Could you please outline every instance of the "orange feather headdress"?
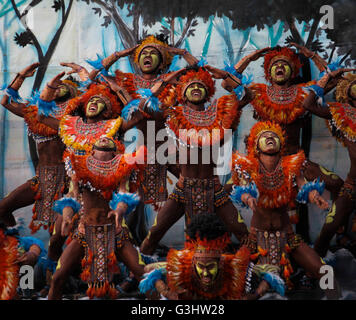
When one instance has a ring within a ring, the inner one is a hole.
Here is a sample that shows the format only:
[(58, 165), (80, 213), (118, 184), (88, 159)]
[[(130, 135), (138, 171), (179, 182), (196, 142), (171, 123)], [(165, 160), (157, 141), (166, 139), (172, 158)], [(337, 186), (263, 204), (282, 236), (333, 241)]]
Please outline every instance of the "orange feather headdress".
[(177, 98), (179, 102), (179, 103), (184, 104), (185, 99), (184, 95), (186, 90), (190, 84), (197, 82), (201, 84), (206, 88), (207, 92), (207, 96), (208, 100), (214, 95), (215, 91), (215, 82), (212, 77), (210, 73), (202, 68), (199, 68), (198, 71), (193, 70), (189, 70), (186, 74), (182, 75), (179, 80), (179, 84), (176, 89), (177, 91)]
[(270, 121), (267, 121), (263, 122), (259, 122), (254, 125), (251, 129), (247, 142), (247, 150), (248, 156), (251, 156), (256, 157), (257, 155), (257, 146), (258, 140), (260, 136), (263, 132), (269, 131), (273, 132), (279, 137), (281, 145), (281, 154), (283, 154), (285, 143), (284, 132), (279, 124)]
[(99, 97), (105, 101), (107, 108), (112, 112), (111, 118), (116, 118), (121, 114), (122, 106), (117, 97), (110, 89), (110, 88), (105, 85), (101, 83), (95, 83), (91, 84), (87, 91), (83, 94), (69, 101), (66, 111), (66, 114), (71, 114), (79, 108), (85, 108), (86, 105), (92, 97)]
[(273, 50), (267, 53), (264, 58), (264, 66), (265, 76), (266, 80), (270, 81), (271, 77), (270, 70), (273, 63), (279, 60), (282, 60), (287, 62), (291, 67), (293, 72), (292, 74), (292, 78), (295, 78), (299, 73), (299, 71), (302, 66), (298, 56), (295, 52), (295, 51), (287, 47), (278, 47)]
[(156, 49), (160, 52), (162, 59), (162, 64), (164, 68), (168, 66), (172, 61), (173, 58), (171, 54), (164, 50), (163, 49), (162, 47), (168, 47), (168, 44), (162, 41), (158, 40), (155, 36), (151, 35), (146, 38), (142, 41), (140, 45), (134, 52), (134, 61), (137, 65), (139, 62), (139, 58), (141, 53), (144, 48), (148, 47), (152, 47)]

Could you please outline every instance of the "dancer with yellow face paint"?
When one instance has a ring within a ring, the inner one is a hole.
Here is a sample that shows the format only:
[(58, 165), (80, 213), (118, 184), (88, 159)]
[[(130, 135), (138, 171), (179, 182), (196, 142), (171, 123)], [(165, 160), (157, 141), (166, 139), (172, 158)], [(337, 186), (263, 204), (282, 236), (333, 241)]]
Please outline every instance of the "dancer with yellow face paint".
[(166, 262), (156, 263), (145, 266), (145, 275), (139, 287), (143, 294), (151, 290), (156, 291), (164, 298), (169, 299), (191, 300), (212, 299), (237, 300), (244, 299), (252, 300), (261, 297), (269, 288), (283, 295), (285, 290), (283, 281), (278, 275), (271, 272), (274, 266), (266, 266), (264, 270), (250, 262), (250, 252), (246, 246), (242, 246), (235, 254), (226, 251), (230, 239), (226, 228), (220, 219), (215, 215), (203, 213), (193, 217), (186, 229), (187, 236), (184, 248), (180, 250), (171, 249), (168, 253)]
[[(286, 154), (295, 154), (302, 148), (301, 143), (301, 133), (305, 125), (308, 113), (303, 107), (303, 103), (308, 95), (308, 91), (304, 88), (315, 84), (315, 81), (304, 83), (295, 84), (300, 72), (302, 65), (298, 56), (293, 49), (286, 47), (281, 47), (271, 48), (267, 47), (256, 51), (248, 55), (239, 61), (234, 67), (238, 74), (242, 74), (250, 63), (264, 56), (264, 70), (265, 78), (270, 84), (256, 83), (249, 84), (247, 92), (249, 95), (250, 103), (254, 110), (254, 118), (259, 121), (273, 121), (277, 123), (282, 127), (286, 134)], [(336, 199), (338, 193), (344, 181), (337, 175), (318, 164), (307, 159), (303, 167), (304, 176), (308, 181), (312, 181), (319, 177), (326, 185), (326, 189), (331, 192), (332, 199)], [(326, 70), (327, 64), (318, 54), (314, 53), (306, 48), (293, 43), (292, 45), (296, 46), (301, 54), (313, 61), (321, 73)], [(292, 223), (297, 223), (299, 218), (295, 213), (295, 209), (291, 208), (290, 214)], [(304, 207), (297, 207), (302, 214), (304, 211), (303, 218), (306, 222), (307, 216)], [(231, 90), (231, 86), (225, 79), (222, 84)], [(306, 232), (303, 237), (310, 237)]]
[[(180, 176), (174, 190), (163, 207), (158, 213), (156, 221), (152, 226), (147, 236), (140, 246), (143, 254), (153, 254), (160, 240), (169, 229), (184, 214), (187, 225), (193, 216), (204, 212), (218, 215), (226, 225), (228, 229), (240, 240), (247, 236), (248, 231), (239, 213), (233, 205), (214, 171), (216, 164), (212, 161), (214, 149), (221, 144), (228, 129), (235, 130), (238, 125), (240, 117), (239, 107), (244, 104), (245, 100), (239, 100), (235, 93), (226, 95), (211, 103), (209, 103), (215, 92), (215, 83), (212, 75), (223, 73), (226, 77), (230, 76), (228, 72), (216, 69), (209, 66), (204, 67), (194, 66), (186, 69), (183, 75), (177, 78), (178, 84), (176, 88), (178, 104), (166, 110), (166, 129), (169, 135), (177, 141), (178, 159), (182, 154), (187, 156), (186, 162), (179, 162)], [(209, 153), (208, 162), (204, 157)], [(192, 150), (196, 151), (196, 159)]]
[(73, 183), (74, 187), (71, 193), (56, 202), (54, 209), (64, 216), (61, 229), (62, 235), (67, 235), (71, 227), (72, 216), (80, 210), (79, 219), (72, 240), (61, 256), (52, 280), (48, 299), (61, 299), (64, 283), (75, 267), (81, 264), (82, 268), (81, 279), (88, 283), (87, 295), (91, 298), (96, 297), (105, 298), (103, 297), (117, 298), (117, 292), (112, 282), (114, 274), (119, 272), (118, 265), (118, 260), (123, 261), (139, 281), (143, 271), (144, 264), (138, 252), (131, 243), (128, 230), (126, 226), (124, 216), (134, 210), (140, 198), (127, 187), (134, 171), (140, 171), (140, 165), (135, 160), (144, 161), (144, 153), (139, 151), (136, 155), (122, 154), (117, 148), (117, 144), (111, 138), (103, 137), (94, 142), (91, 153), (80, 155), (70, 151), (66, 160), (66, 169)]
[[(231, 197), (233, 201), (242, 207), (249, 207), (253, 212), (251, 223), (248, 246), (252, 254), (250, 258), (263, 268), (265, 264), (274, 266), (277, 272), (283, 276), (289, 287), (291, 287), (290, 276), (293, 271), (289, 258), (290, 255), (306, 271), (307, 275), (320, 279), (323, 275), (320, 271), (323, 264), (317, 253), (303, 242), (302, 238), (294, 233), (287, 210), (295, 200), (304, 203), (311, 202), (323, 209), (328, 208), (328, 203), (319, 195), (323, 192), (324, 184), (317, 181), (305, 183), (301, 170), (305, 157), (304, 152), (300, 150), (297, 154), (285, 155), (285, 140), (283, 131), (279, 125), (271, 122), (259, 122), (252, 127), (247, 142), (247, 156), (235, 152), (232, 157), (232, 178), (234, 185)], [(334, 290), (326, 290), (325, 293), (328, 298), (339, 298), (335, 282)]]
[[(101, 61), (102, 68), (108, 70), (115, 62), (124, 57), (129, 56), (133, 61), (137, 72), (133, 73), (125, 73), (119, 70), (115, 70), (115, 78), (105, 77), (112, 89), (119, 91), (125, 90), (128, 95), (127, 104), (122, 113), (122, 117), (126, 120), (133, 118), (141, 118), (137, 125), (137, 129), (144, 133), (145, 145), (148, 131), (147, 124), (148, 119), (154, 121), (154, 126), (155, 133), (164, 128), (164, 119), (160, 115), (164, 110), (175, 104), (176, 97), (174, 86), (166, 80), (173, 74), (168, 71), (174, 55), (181, 56), (191, 65), (199, 61), (186, 50), (168, 46), (164, 37), (150, 35), (142, 40), (137, 46), (114, 53)], [(177, 176), (179, 175), (179, 171), (176, 165), (162, 165), (149, 158), (144, 175), (144, 179), (140, 187), (141, 198), (144, 204), (151, 204), (155, 210), (161, 208), (167, 199), (168, 195), (167, 186), (167, 170)], [(144, 218), (144, 206), (140, 205), (137, 212), (133, 213), (130, 217), (128, 222), (136, 241), (140, 244), (147, 233)], [(140, 89), (144, 89), (152, 95), (157, 97), (159, 102), (159, 108), (155, 109), (155, 118), (144, 109), (147, 98), (142, 95)], [(97, 75), (100, 70), (96, 69), (89, 74), (92, 79)], [(140, 104), (134, 105), (130, 102), (139, 100)], [(154, 150), (149, 150), (147, 154), (155, 154)], [(156, 87), (160, 89), (154, 95), (151, 90), (156, 91)], [(159, 146), (158, 142), (155, 148)]]
[[(322, 92), (327, 85), (336, 86), (336, 102), (331, 102), (326, 105), (321, 105), (318, 99), (317, 90), (312, 91), (305, 101), (304, 106), (307, 110), (316, 115), (327, 120), (327, 125), (333, 136), (347, 148), (351, 165), (346, 179), (338, 195), (338, 197), (327, 216), (321, 231), (316, 241), (314, 247), (318, 254), (322, 256), (326, 255), (331, 240), (337, 232), (340, 237), (339, 245), (348, 248), (356, 257), (356, 243), (346, 236), (343, 238), (342, 233), (347, 230), (349, 218), (355, 208), (356, 198), (356, 146), (355, 148), (356, 137), (356, 75), (351, 72), (342, 77), (344, 72), (350, 71), (353, 69), (340, 69), (326, 74), (316, 83)], [(353, 231), (356, 232), (356, 222), (354, 219)]]

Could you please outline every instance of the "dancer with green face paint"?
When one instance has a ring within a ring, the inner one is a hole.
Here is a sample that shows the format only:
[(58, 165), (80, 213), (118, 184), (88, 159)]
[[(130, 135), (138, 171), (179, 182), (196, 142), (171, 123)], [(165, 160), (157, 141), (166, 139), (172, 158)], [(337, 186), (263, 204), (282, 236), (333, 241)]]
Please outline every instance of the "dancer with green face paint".
[[(248, 91), (250, 103), (254, 109), (254, 119), (261, 121), (273, 121), (281, 125), (286, 134), (286, 141), (285, 154), (288, 155), (296, 153), (301, 149), (301, 131), (305, 124), (307, 112), (303, 107), (303, 103), (308, 95), (308, 91), (304, 88), (315, 84), (315, 80), (308, 83), (295, 84), (301, 68), (301, 63), (298, 56), (295, 51), (287, 47), (281, 47), (271, 48), (267, 47), (256, 51), (245, 57), (234, 66), (236, 72), (240, 74), (246, 69), (250, 62), (255, 61), (264, 55), (264, 65), (265, 79), (271, 84), (253, 83), (248, 86)], [(330, 191), (333, 199), (335, 199), (343, 183), (342, 179), (334, 173), (330, 171), (318, 164), (307, 159), (303, 167), (303, 175), (309, 182), (319, 177), (326, 185), (326, 189)], [(306, 48), (293, 44), (298, 48), (300, 53), (312, 60), (321, 72), (327, 68), (327, 63), (320, 57)], [(298, 218), (293, 209), (290, 213), (292, 223), (297, 223)], [(222, 83), (228, 89), (232, 89), (230, 84), (226, 80)]]
[(159, 242), (172, 225), (184, 215), (187, 225), (194, 216), (202, 213), (217, 214), (225, 224), (228, 230), (232, 233), (241, 241), (247, 236), (248, 231), (239, 213), (233, 205), (221, 184), (219, 178), (214, 172), (215, 166), (212, 155), (223, 142), (227, 129), (235, 130), (239, 122), (240, 114), (240, 108), (246, 101), (238, 99), (235, 93), (223, 96), (216, 101), (209, 103), (215, 92), (215, 84), (213, 77), (220, 74), (226, 78), (230, 77), (239, 84), (239, 80), (227, 72), (213, 68), (209, 66), (203, 67), (194, 66), (187, 69), (179, 79), (176, 89), (178, 103), (166, 110), (166, 128), (169, 135), (177, 141), (178, 159), (186, 154), (187, 158), (185, 162), (179, 161), (180, 176), (174, 190), (163, 207), (158, 213), (156, 220), (145, 239), (141, 245), (141, 251), (145, 254), (153, 254)]
[[(124, 91), (127, 95), (127, 101), (128, 105), (123, 109), (122, 115), (124, 119), (134, 118), (138, 118), (139, 121), (136, 127), (144, 134), (146, 144), (147, 120), (154, 120), (154, 125), (155, 133), (164, 128), (164, 120), (162, 116), (162, 111), (175, 104), (176, 96), (173, 84), (167, 84), (167, 80), (172, 74), (167, 71), (171, 64), (174, 55), (181, 55), (191, 66), (199, 61), (186, 50), (168, 46), (164, 39), (153, 36), (149, 36), (144, 39), (136, 46), (113, 54), (101, 61), (101, 66), (107, 70), (117, 61), (121, 58), (126, 56), (130, 56), (136, 67), (137, 73), (124, 73), (119, 70), (115, 70), (115, 78), (104, 76), (111, 88), (119, 94)], [(179, 171), (176, 165), (162, 165), (148, 159), (148, 163), (144, 175), (144, 180), (140, 188), (141, 198), (144, 204), (151, 204), (156, 211), (161, 207), (167, 199), (168, 194), (167, 189), (167, 169), (178, 177)], [(137, 243), (141, 243), (147, 232), (144, 223), (143, 203), (138, 207), (138, 211), (131, 214), (128, 223)], [(148, 99), (137, 90), (143, 89), (150, 94), (156, 93), (159, 103), (159, 108), (154, 111), (157, 111), (154, 118), (147, 114), (147, 109), (143, 110), (146, 102)], [(90, 75), (92, 79), (98, 74), (99, 70), (93, 70)], [(128, 103), (140, 100), (139, 106)], [(148, 155), (154, 154), (154, 150), (148, 150)]]

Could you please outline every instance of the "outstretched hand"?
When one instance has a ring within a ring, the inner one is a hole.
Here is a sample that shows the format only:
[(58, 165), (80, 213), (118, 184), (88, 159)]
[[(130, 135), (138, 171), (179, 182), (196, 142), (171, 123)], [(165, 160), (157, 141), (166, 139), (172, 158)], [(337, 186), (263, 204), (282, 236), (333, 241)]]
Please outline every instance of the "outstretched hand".
[(266, 48), (259, 49), (255, 51), (249, 55), (248, 56), (248, 57), (250, 61), (255, 61), (266, 54), (268, 52), (274, 49), (270, 47), (264, 47)]
[(72, 63), (61, 62), (60, 65), (62, 66), (71, 68), (71, 70), (66, 72), (67, 76), (68, 75), (75, 73), (79, 74), (79, 72), (87, 71), (85, 72), (88, 73), (88, 71), (83, 67), (75, 63), (71, 62)]
[(320, 71), (325, 70), (327, 70), (328, 66), (328, 63), (315, 52), (312, 51), (304, 46), (298, 44), (294, 42), (289, 43), (289, 47), (293, 46), (297, 48), (299, 52), (300, 53), (304, 55), (307, 58), (313, 59), (314, 62)]
[(115, 54), (117, 58), (121, 58), (127, 56), (128, 56), (134, 53), (136, 49), (141, 45), (137, 44), (136, 46), (126, 49), (116, 52), (115, 53)]
[(251, 61), (255, 61), (257, 60), (268, 52), (272, 50), (274, 50), (270, 47), (264, 47), (266, 48), (259, 49), (249, 54), (236, 63), (234, 67), (237, 71), (237, 72), (242, 73), (247, 67)]
[(36, 71), (36, 70), (40, 65), (40, 63), (34, 63), (24, 68), (20, 73), (19, 71), (20, 76), (25, 77), (23, 78), (31, 77), (33, 76)]
[(52, 87), (57, 87), (62, 84), (61, 78), (65, 75), (65, 72), (64, 71), (58, 74), (54, 77), (48, 82), (48, 85)]
[(163, 90), (167, 84), (175, 84), (177, 83), (177, 79), (186, 69), (184, 68), (170, 73), (163, 76), (161, 81), (156, 82), (152, 88), (151, 89), (152, 94), (156, 96), (160, 94)]
[[(121, 231), (122, 229), (121, 224), (123, 216), (127, 209), (127, 205), (125, 204), (124, 204), (120, 207), (119, 207), (115, 210), (113, 210), (109, 212), (107, 217), (110, 218), (114, 218), (115, 220), (116, 231), (117, 233)], [(120, 205), (121, 204), (117, 205), (120, 206)]]

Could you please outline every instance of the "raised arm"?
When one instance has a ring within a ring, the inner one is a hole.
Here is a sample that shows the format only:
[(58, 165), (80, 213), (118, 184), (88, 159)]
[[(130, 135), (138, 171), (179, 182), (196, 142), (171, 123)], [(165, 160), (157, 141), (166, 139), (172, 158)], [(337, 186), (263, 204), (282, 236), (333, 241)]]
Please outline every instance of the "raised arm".
[(89, 72), (83, 67), (77, 64), (72, 62), (72, 63), (61, 62), (60, 65), (62, 66), (71, 68), (71, 70), (66, 72), (67, 75), (74, 74), (72, 73), (77, 73), (80, 78), (81, 81), (85, 81), (89, 80)]
[(318, 81), (316, 85), (309, 87), (310, 93), (303, 103), (303, 107), (307, 110), (316, 115), (322, 118), (327, 119), (331, 119), (332, 117), (328, 107), (322, 105), (318, 102), (318, 98), (322, 98), (326, 92), (332, 90), (336, 86), (338, 81), (342, 77), (343, 73), (355, 70), (355, 69), (340, 68), (340, 69), (334, 71), (329, 73), (325, 73), (325, 75)]
[[(106, 70), (107, 70), (117, 61), (121, 58), (128, 56), (134, 53), (134, 52), (139, 45), (135, 45), (137, 46), (120, 51), (117, 51), (112, 54), (108, 57), (103, 59), (101, 62), (102, 67)], [(93, 69), (89, 74), (89, 78), (92, 80), (94, 80), (100, 71), (99, 69)]]
[[(65, 72), (62, 72), (58, 74), (47, 83), (45, 87), (42, 91), (40, 95), (40, 102), (41, 100), (45, 103), (49, 103), (53, 101), (56, 97), (56, 91), (58, 87), (61, 83), (61, 79), (65, 74)], [(59, 126), (59, 120), (55, 118), (50, 116), (46, 116), (40, 112), (38, 112), (38, 120), (48, 126), (55, 130), (58, 130)]]
[(240, 98), (238, 107), (241, 109), (248, 104), (252, 100), (254, 96), (252, 91), (248, 88), (244, 86), (242, 86), (241, 80), (235, 75), (229, 72), (224, 70), (218, 69), (209, 65), (206, 65), (205, 68), (211, 73), (213, 78), (218, 79), (223, 79), (222, 83), (221, 84), (224, 89), (230, 92), (232, 92), (236, 89), (241, 86), (241, 97), (237, 97)]
[(312, 51), (307, 48), (296, 43), (293, 42), (289, 45), (296, 47), (299, 51), (302, 54), (307, 58), (311, 59), (315, 64), (316, 65), (320, 72), (326, 71), (328, 68), (328, 63), (315, 52)]
[(162, 50), (164, 50), (168, 52), (173, 55), (179, 55), (183, 57), (190, 66), (192, 66), (198, 63), (200, 61), (196, 58), (186, 50), (184, 49), (172, 47), (171, 46), (165, 47), (161, 46)]
[(265, 47), (265, 48), (257, 50), (249, 54), (243, 58), (237, 63), (236, 63), (234, 67), (237, 72), (241, 74), (242, 74), (245, 69), (246, 69), (250, 62), (255, 61), (261, 57), (266, 53), (271, 50), (273, 49), (269, 47)]
[[(27, 77), (32, 77), (40, 64), (38, 63), (34, 63), (27, 67), (17, 74), (13, 81), (12, 82), (8, 87), (8, 89), (12, 90), (17, 93), (17, 92), (20, 88)], [(1, 104), (8, 110), (18, 116), (23, 117), (24, 117), (24, 113), (23, 108), (24, 108), (26, 104), (22, 103), (18, 103), (14, 101), (9, 101), (9, 95), (5, 94), (1, 100)]]

